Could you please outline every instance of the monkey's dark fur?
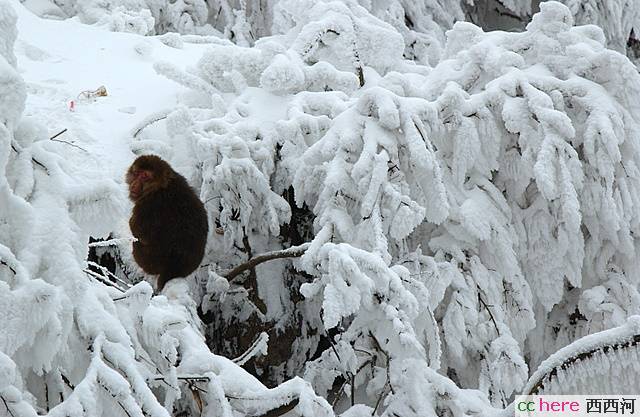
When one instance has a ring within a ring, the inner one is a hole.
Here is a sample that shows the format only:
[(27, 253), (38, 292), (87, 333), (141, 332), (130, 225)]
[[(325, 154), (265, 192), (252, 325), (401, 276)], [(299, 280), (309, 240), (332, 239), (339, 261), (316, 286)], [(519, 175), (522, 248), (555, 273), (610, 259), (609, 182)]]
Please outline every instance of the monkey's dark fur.
[(183, 176), (174, 171), (167, 162), (154, 155), (145, 155), (137, 158), (128, 170), (126, 179), (129, 186), (130, 198), (135, 204), (129, 223), (133, 236), (138, 239), (133, 245), (133, 257), (146, 274), (158, 275), (157, 292), (161, 291), (166, 283), (173, 278), (187, 276), (198, 268), (204, 255), (208, 231), (207, 214), (203, 204)]

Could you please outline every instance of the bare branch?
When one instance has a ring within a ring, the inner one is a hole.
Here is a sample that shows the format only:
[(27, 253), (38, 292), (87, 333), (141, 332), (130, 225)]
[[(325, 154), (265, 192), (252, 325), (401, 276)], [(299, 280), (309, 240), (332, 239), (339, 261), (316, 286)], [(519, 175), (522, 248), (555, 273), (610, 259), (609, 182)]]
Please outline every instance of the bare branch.
[(90, 153), (87, 150), (71, 142), (57, 139), (49, 139), (52, 141), (61, 143), (66, 144), (70, 146), (74, 147), (86, 153)]
[(489, 306), (484, 300), (480, 294), (481, 290), (479, 286), (477, 286), (478, 292), (478, 298), (480, 302), (484, 307), (486, 309), (495, 328), (498, 336), (500, 336), (501, 335), (496, 321)]
[(255, 417), (278, 417), (283, 415), (294, 409), (299, 403), (299, 398), (295, 398), (290, 402), (281, 406), (271, 410), (263, 414)]
[[(22, 149), (14, 139), (11, 144), (12, 149), (16, 154), (20, 154), (22, 151)], [(32, 162), (37, 165), (44, 169), (47, 174), (49, 174), (49, 169), (42, 163), (33, 157), (31, 158)]]
[(65, 133), (69, 129), (65, 128), (63, 130), (54, 135), (55, 136), (50, 137), (50, 140), (54, 140), (55, 139), (59, 136)]
[(310, 243), (305, 243), (301, 245), (278, 251), (267, 252), (253, 257), (246, 262), (237, 266), (229, 271), (222, 274), (220, 274), (228, 280), (231, 280), (245, 271), (253, 268), (262, 263), (276, 259), (293, 258), (302, 256), (309, 247)]
[(5, 266), (6, 267), (15, 275), (17, 275), (17, 273), (15, 269), (6, 262), (2, 260), (0, 260), (0, 264)]
[(0, 396), (0, 398), (4, 404), (5, 407), (7, 411), (11, 417), (15, 417), (15, 416), (9, 407), (8, 403), (7, 402), (4, 397)]
[[(209, 377), (200, 375), (178, 375), (175, 379), (190, 382), (207, 382), (211, 379)], [(149, 378), (146, 380), (160, 381), (164, 381), (166, 382), (165, 376), (161, 375), (156, 375), (154, 376)]]
[(198, 408), (198, 412), (201, 414), (204, 407), (203, 401), (198, 388), (194, 386), (190, 386), (190, 390), (192, 394), (194, 400)]
[(64, 383), (72, 390), (74, 390), (75, 389), (75, 385), (70, 382), (70, 381), (64, 374), (60, 373), (60, 375)]

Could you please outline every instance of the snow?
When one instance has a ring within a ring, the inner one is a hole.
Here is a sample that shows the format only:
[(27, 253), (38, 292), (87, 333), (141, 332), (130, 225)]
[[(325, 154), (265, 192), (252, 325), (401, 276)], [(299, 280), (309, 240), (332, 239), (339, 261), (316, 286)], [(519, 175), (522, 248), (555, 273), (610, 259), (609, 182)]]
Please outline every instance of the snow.
[[(435, 416), (444, 411), (453, 415), (494, 415), (537, 378), (584, 349), (601, 348), (637, 334), (640, 309), (636, 239), (640, 229), (640, 137), (638, 133), (640, 76), (631, 61), (604, 45), (625, 35), (591, 26), (573, 27), (578, 12), (557, 2), (545, 2), (522, 32), (488, 32), (468, 22), (458, 2), (427, 1), (415, 6), (405, 2), (307, 1), (263, 2), (270, 15), (258, 18), (252, 5), (220, 3), (220, 26), (211, 26), (212, 12), (207, 1), (70, 1), (55, 7), (45, 0), (24, 3), (44, 16), (76, 16), (61, 20), (39, 19), (16, 0), (0, 2), (0, 310), (5, 325), (0, 333), (0, 395), (19, 417), (41, 412), (51, 416), (116, 415), (167, 417), (174, 407), (207, 415), (259, 414), (297, 399), (296, 411), (304, 416), (365, 415)], [(131, 259), (127, 194), (122, 175), (137, 153), (156, 153), (167, 159), (198, 190), (213, 223), (205, 265), (189, 278), (172, 280), (159, 296), (142, 280)], [(633, 348), (578, 363), (573, 371), (559, 372), (549, 388), (597, 386), (596, 373), (631, 384), (634, 374), (619, 375), (611, 363), (633, 364), (637, 355)], [(100, 282), (100, 274), (85, 271), (89, 237), (108, 237), (111, 241), (93, 247), (117, 246), (134, 279), (109, 287)], [(262, 264), (245, 281), (225, 278), (224, 272), (257, 255), (276, 251), (306, 249), (302, 258)], [(275, 345), (289, 355), (263, 369), (275, 385), (270, 389), (241, 367), (259, 354), (268, 361)], [(258, 331), (254, 344), (234, 361), (212, 352), (208, 343), (235, 349), (245, 322)], [(548, 358), (530, 380), (528, 368), (581, 335), (620, 326), (580, 340)], [(510, 1), (503, 5), (519, 15), (532, 12), (524, 2)], [(215, 318), (203, 327), (198, 308)], [(624, 19), (614, 6), (606, 11), (616, 20)], [(331, 345), (316, 355), (320, 340)], [(282, 335), (290, 346), (277, 346)]]
[[(1, 281), (0, 313), (5, 319), (0, 343), (3, 384), (0, 393), (16, 416), (32, 416), (33, 410), (19, 393), (21, 379), (16, 374), (16, 364), (35, 373), (59, 372), (57, 365), (74, 374), (65, 375), (78, 385), (64, 403), (50, 410), (50, 415), (81, 416), (85, 409), (97, 414), (115, 415), (118, 406), (130, 416), (169, 416), (148, 386), (143, 369), (133, 359), (134, 355), (158, 355), (175, 364), (180, 347), (183, 360), (178, 369), (165, 369), (167, 379), (176, 373), (196, 373), (208, 376), (211, 390), (230, 411), (224, 392), (242, 393), (250, 387), (254, 401), (264, 397), (266, 388), (234, 364), (210, 353), (197, 329), (194, 301), (187, 295), (188, 286), (173, 281), (167, 288), (166, 296), (151, 298), (151, 288), (144, 281), (113, 300), (108, 290), (88, 281), (78, 263), (87, 254), (83, 243), (89, 235), (102, 236), (121, 228), (129, 205), (122, 179), (125, 170), (135, 156), (130, 149), (131, 131), (149, 116), (175, 104), (183, 87), (154, 72), (153, 61), (196, 62), (208, 45), (187, 44), (178, 50), (156, 39), (144, 39), (137, 35), (116, 32), (106, 38), (104, 30), (71, 20), (59, 21), (41, 20), (14, 1), (0, 5), (1, 39), (9, 42), (0, 55), (1, 131), (5, 150), (10, 148), (8, 140), (15, 128), (15, 151), (21, 158), (11, 161), (7, 177), (13, 188), (2, 187), (2, 206), (8, 208), (15, 229), (3, 233), (3, 239), (17, 254), (0, 244), (1, 259), (14, 277), (9, 283)], [(299, 397), (294, 391), (307, 392), (300, 396), (301, 405), (317, 415), (317, 406), (306, 403), (316, 397), (306, 386), (292, 383), (278, 390), (288, 398)], [(84, 99), (79, 93), (104, 85), (108, 95)], [(89, 340), (91, 353), (77, 358), (73, 347)], [(15, 16), (18, 22), (16, 49), (19, 65), (12, 54)], [(94, 390), (103, 389), (116, 403), (100, 401)], [(57, 142), (46, 138), (67, 128)], [(165, 404), (168, 409), (177, 398), (168, 393)], [(68, 389), (61, 379), (57, 389), (63, 395)], [(125, 245), (131, 240), (124, 237), (114, 241)], [(266, 351), (266, 339), (255, 349)], [(258, 410), (270, 405), (268, 401), (252, 408)], [(85, 363), (86, 374), (75, 374)], [(17, 123), (25, 107), (24, 122)], [(37, 272), (42, 279), (27, 278)], [(12, 189), (29, 203), (10, 193)], [(33, 173), (24, 178), (18, 172)], [(200, 358), (190, 363), (191, 355)]]
[[(106, 37), (103, 29), (85, 25), (73, 20), (57, 21), (39, 19), (23, 7), (15, 6), (18, 17), (18, 40), (15, 52), (20, 56), (20, 74), (27, 82), (28, 98), (26, 116), (36, 116), (48, 126), (50, 136), (66, 128), (70, 130), (59, 139), (71, 141), (82, 147), (101, 161), (100, 171), (105, 170), (109, 177), (121, 181), (124, 172), (134, 157), (129, 148), (130, 132), (133, 127), (148, 115), (176, 104), (176, 97), (181, 90), (180, 86), (157, 74), (151, 64), (160, 61), (185, 62), (196, 61), (206, 49), (205, 45), (187, 44), (181, 49), (170, 48), (158, 40), (125, 33), (114, 33)], [(82, 91), (93, 90), (102, 85), (106, 87), (109, 96), (88, 100), (79, 100), (78, 96)], [(141, 55), (137, 50), (142, 42), (151, 51)], [(71, 100), (76, 101), (75, 111), (71, 112), (68, 105)], [(120, 110), (124, 108), (135, 108), (134, 115)], [(2, 111), (3, 115), (11, 113)]]

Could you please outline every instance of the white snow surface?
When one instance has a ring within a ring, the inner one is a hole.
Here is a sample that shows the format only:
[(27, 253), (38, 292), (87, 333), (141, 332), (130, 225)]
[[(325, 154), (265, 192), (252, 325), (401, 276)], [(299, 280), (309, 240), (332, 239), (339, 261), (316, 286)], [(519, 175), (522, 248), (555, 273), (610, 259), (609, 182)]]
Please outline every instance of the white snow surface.
[[(70, 141), (84, 148), (102, 162), (97, 168), (94, 161), (78, 168), (121, 182), (126, 169), (134, 158), (129, 146), (131, 129), (150, 114), (177, 105), (177, 95), (184, 91), (179, 85), (156, 73), (153, 62), (164, 60), (176, 63), (193, 63), (207, 50), (207, 45), (186, 43), (179, 49), (168, 46), (156, 38), (126, 33), (108, 32), (101, 28), (83, 24), (74, 19), (57, 21), (39, 18), (16, 2), (12, 2), (18, 17), (18, 36), (15, 51), (19, 61), (18, 70), (27, 83), (28, 97), (25, 116), (33, 116), (45, 123), (51, 136), (66, 128), (70, 129), (57, 139)], [(82, 92), (95, 90), (105, 85), (108, 95), (94, 99), (77, 98)], [(69, 111), (70, 100), (76, 101), (75, 111)]]

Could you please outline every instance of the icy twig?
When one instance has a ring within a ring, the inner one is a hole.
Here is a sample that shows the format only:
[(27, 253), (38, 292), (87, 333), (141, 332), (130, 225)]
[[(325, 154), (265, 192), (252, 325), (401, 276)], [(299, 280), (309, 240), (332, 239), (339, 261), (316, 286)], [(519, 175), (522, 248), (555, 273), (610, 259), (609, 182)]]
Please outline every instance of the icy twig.
[(105, 277), (110, 278), (123, 285), (127, 288), (131, 288), (132, 286), (131, 284), (125, 281), (118, 277), (110, 271), (105, 267), (94, 262), (88, 260), (87, 264), (88, 266), (93, 267), (99, 270)]
[(67, 132), (68, 130), (69, 129), (65, 128), (64, 129), (51, 137), (50, 136), (50, 140), (54, 140), (55, 139), (61, 135)]
[(86, 153), (88, 153), (89, 152), (85, 149), (71, 142), (63, 140), (57, 139), (55, 139), (69, 130), (66, 128), (64, 129), (48, 139), (55, 142), (63, 143), (81, 150)]
[(83, 272), (84, 272), (91, 277), (104, 284), (108, 286), (110, 286), (124, 293), (126, 290), (120, 287), (120, 286), (106, 278), (106, 277), (88, 269), (84, 269)]

